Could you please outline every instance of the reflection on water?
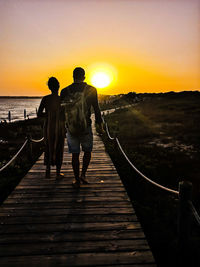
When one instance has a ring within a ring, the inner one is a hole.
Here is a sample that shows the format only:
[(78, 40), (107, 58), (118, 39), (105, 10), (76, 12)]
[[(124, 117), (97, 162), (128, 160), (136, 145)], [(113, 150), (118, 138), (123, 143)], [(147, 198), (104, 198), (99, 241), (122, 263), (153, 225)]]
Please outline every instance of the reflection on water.
[(7, 120), (8, 122), (8, 113), (10, 110), (11, 114), (11, 121), (22, 120), (24, 119), (24, 109), (26, 109), (26, 113), (30, 119), (36, 117), (36, 108), (38, 109), (39, 104), (41, 100), (40, 98), (0, 98), (0, 121), (3, 120)]

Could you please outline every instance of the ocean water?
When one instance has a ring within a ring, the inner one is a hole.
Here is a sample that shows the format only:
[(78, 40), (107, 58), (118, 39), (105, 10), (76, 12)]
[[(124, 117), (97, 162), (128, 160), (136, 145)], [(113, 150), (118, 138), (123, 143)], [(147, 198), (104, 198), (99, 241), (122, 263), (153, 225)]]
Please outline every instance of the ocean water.
[(25, 120), (24, 119), (24, 109), (26, 109), (26, 113), (30, 119), (36, 117), (36, 108), (38, 109), (41, 99), (39, 98), (0, 98), (0, 121), (5, 120), (8, 122), (8, 114), (9, 110), (11, 113), (11, 121)]

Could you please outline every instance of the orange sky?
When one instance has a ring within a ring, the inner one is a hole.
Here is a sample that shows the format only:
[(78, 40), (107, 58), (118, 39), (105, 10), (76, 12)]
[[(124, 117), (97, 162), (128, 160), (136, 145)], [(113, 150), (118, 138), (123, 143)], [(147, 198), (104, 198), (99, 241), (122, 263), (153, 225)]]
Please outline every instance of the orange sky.
[(200, 0), (194, 0), (106, 0), (97, 1), (87, 0), (59, 0), (55, 1), (51, 0), (0, 0), (0, 17), (1, 23), (0, 46), (0, 95), (43, 95), (48, 93), (46, 82), (51, 75), (58, 78), (62, 88), (72, 82), (72, 72), (74, 67), (81, 66), (86, 70), (86, 81), (90, 82), (91, 72), (100, 67), (112, 73), (113, 82), (106, 89), (98, 89), (99, 93), (110, 94), (126, 93), (130, 91), (141, 92), (157, 92), (191, 90), (200, 90), (200, 31), (199, 27), (200, 15)]

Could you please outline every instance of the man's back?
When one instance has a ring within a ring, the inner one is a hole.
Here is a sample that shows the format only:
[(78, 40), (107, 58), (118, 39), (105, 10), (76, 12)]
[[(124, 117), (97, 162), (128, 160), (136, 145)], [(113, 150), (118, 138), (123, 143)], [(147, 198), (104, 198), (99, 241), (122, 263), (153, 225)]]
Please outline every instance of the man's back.
[(90, 120), (91, 114), (91, 105), (94, 109), (96, 121), (97, 123), (101, 123), (102, 122), (101, 113), (99, 107), (97, 95), (97, 91), (95, 87), (88, 85), (84, 82), (79, 82), (77, 83), (75, 82), (70, 85), (62, 90), (61, 93), (61, 101), (64, 103), (68, 101), (72, 95), (74, 95), (77, 93), (81, 93), (84, 91), (85, 102), (86, 102), (87, 107), (85, 113), (86, 111), (86, 115), (87, 121), (88, 126), (91, 125), (91, 118)]

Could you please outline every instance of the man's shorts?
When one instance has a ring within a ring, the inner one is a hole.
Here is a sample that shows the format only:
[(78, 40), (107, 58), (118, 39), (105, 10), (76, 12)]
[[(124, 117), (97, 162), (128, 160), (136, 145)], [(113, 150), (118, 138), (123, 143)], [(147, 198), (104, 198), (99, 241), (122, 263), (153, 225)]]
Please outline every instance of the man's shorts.
[(89, 126), (86, 134), (83, 134), (77, 137), (78, 136), (72, 136), (69, 132), (68, 130), (67, 134), (68, 150), (69, 153), (80, 153), (80, 144), (82, 148), (82, 151), (87, 152), (91, 152), (93, 147), (93, 135), (92, 131), (91, 126)]

